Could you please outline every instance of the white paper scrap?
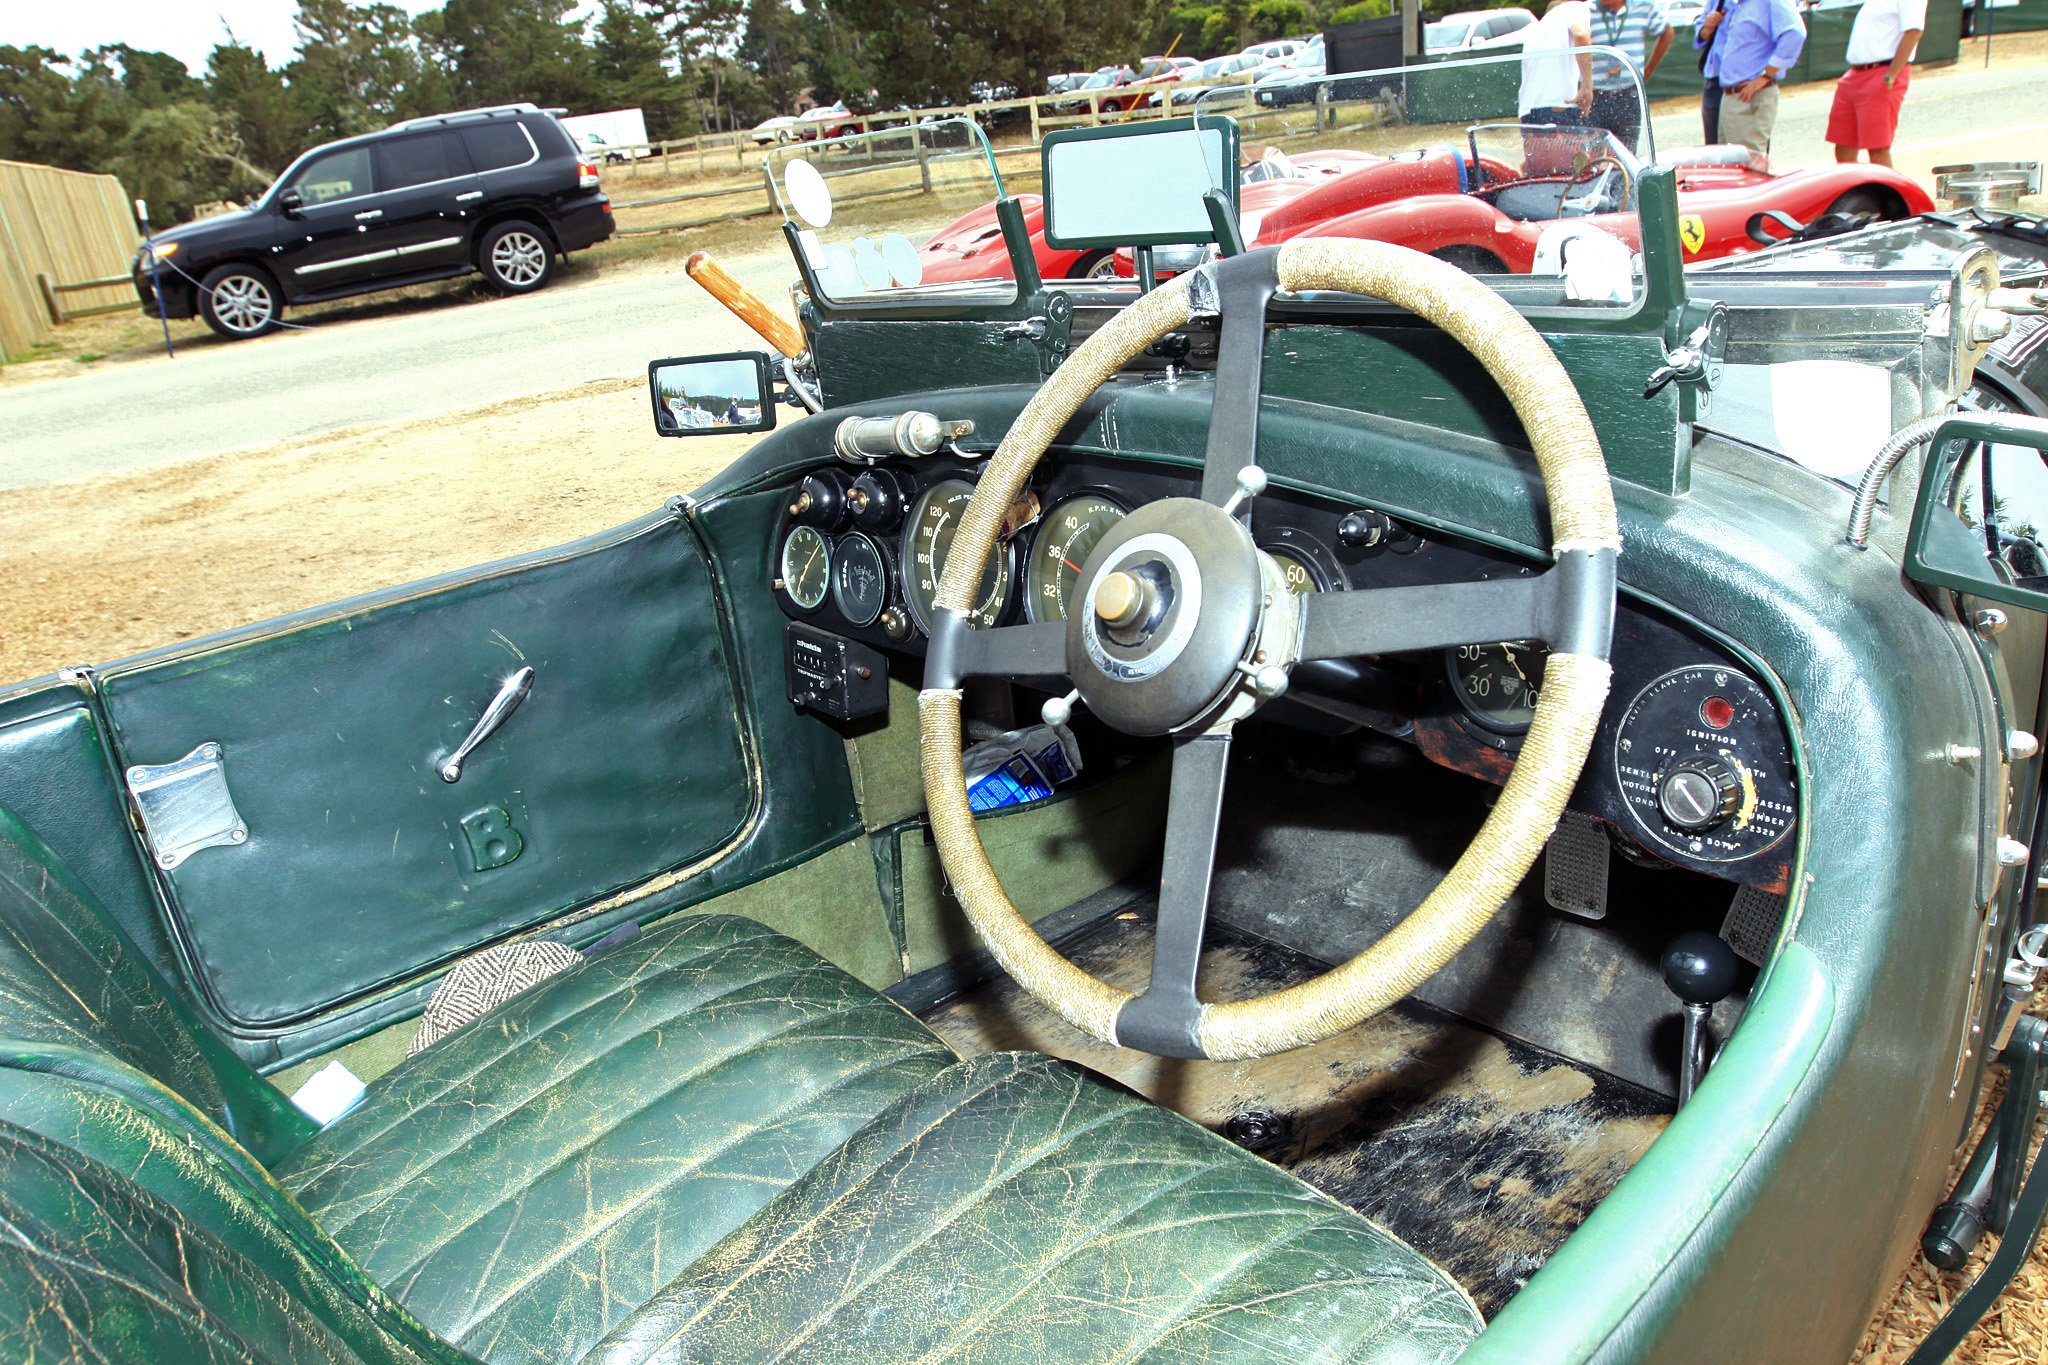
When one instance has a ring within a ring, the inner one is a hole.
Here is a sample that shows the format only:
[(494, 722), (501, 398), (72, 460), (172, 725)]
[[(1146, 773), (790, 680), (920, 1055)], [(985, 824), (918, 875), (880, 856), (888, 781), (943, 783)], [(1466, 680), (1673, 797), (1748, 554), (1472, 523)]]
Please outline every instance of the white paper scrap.
[(365, 1093), (366, 1085), (341, 1062), (335, 1060), (313, 1075), (291, 1098), (299, 1108), (324, 1128), (355, 1105)]

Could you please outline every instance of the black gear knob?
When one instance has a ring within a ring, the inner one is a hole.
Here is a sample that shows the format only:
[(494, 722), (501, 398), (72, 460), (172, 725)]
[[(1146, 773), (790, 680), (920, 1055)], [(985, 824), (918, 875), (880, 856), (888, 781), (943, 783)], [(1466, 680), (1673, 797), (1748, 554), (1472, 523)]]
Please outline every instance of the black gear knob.
[(1678, 935), (1665, 949), (1661, 961), (1664, 978), (1669, 988), (1686, 1004), (1711, 1005), (1723, 999), (1734, 989), (1739, 969), (1738, 959), (1727, 943), (1716, 935), (1701, 930)]

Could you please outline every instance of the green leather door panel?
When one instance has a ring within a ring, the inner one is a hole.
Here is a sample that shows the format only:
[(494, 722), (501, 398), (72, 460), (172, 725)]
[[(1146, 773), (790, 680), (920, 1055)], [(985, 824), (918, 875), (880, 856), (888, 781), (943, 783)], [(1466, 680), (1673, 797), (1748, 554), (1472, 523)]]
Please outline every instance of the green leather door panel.
[[(662, 513), (586, 542), (335, 605), (108, 668), (101, 682), (122, 765), (170, 763), (208, 742), (221, 746), (228, 788), (249, 833), (245, 843), (200, 849), (167, 873), (175, 924), (214, 1007), (236, 1025), (266, 1027), (305, 1018), (719, 848), (737, 833), (754, 801), (712, 579), (694, 536), (672, 513)], [(536, 671), (531, 693), (449, 784), (436, 773), (437, 761), (459, 745), (507, 677), (524, 665)]]

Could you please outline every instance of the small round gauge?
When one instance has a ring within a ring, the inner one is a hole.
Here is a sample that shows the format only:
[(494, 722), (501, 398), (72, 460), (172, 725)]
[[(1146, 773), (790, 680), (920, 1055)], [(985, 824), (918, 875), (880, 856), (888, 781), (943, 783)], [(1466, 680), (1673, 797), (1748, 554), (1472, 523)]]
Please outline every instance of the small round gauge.
[[(961, 517), (975, 489), (965, 480), (949, 479), (933, 484), (914, 502), (904, 534), (903, 561), (906, 600), (919, 627), (929, 635), (939, 581)], [(988, 628), (1001, 616), (1008, 599), (1010, 567), (1008, 546), (998, 544), (993, 550), (976, 593), (969, 623), (976, 628)]]
[(834, 604), (847, 621), (856, 626), (866, 626), (875, 621), (887, 603), (888, 589), (887, 571), (880, 550), (868, 536), (853, 532), (839, 540), (833, 561), (832, 590)]
[(816, 609), (825, 599), (830, 577), (831, 551), (822, 534), (810, 525), (799, 525), (790, 532), (784, 543), (781, 558), (781, 585), (795, 603), (804, 610)]
[(1041, 521), (1028, 564), (1026, 587), (1026, 614), (1032, 622), (1063, 621), (1083, 563), (1104, 535), (1126, 516), (1126, 509), (1098, 494), (1081, 493), (1059, 502)]
[(1342, 570), (1332, 552), (1314, 537), (1296, 527), (1283, 526), (1260, 534), (1258, 545), (1279, 567), (1291, 592), (1296, 595), (1337, 590), (1346, 586)]
[(1457, 647), (1446, 652), (1450, 682), (1467, 714), (1480, 725), (1502, 734), (1520, 734), (1529, 730), (1540, 695), (1549, 648), (1537, 641), (1519, 641)]

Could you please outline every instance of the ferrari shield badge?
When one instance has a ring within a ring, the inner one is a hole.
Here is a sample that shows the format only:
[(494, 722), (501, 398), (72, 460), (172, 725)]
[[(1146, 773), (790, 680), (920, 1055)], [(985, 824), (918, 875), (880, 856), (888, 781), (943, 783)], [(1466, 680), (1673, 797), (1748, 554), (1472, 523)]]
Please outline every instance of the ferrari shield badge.
[(1705, 239), (1705, 227), (1703, 217), (1696, 215), (1682, 215), (1678, 226), (1685, 254), (1697, 254), (1702, 249)]

